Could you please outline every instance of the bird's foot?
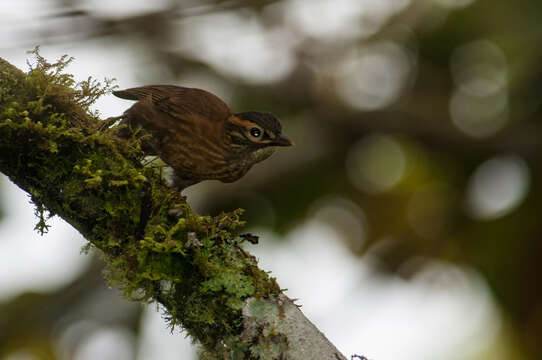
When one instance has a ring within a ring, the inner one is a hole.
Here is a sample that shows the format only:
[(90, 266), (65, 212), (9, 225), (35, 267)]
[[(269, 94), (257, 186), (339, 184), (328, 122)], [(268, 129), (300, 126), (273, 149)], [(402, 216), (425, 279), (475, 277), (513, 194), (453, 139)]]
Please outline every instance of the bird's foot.
[(102, 132), (108, 129), (112, 126), (117, 122), (123, 119), (123, 116), (117, 116), (115, 117), (110, 117), (100, 122), (98, 129), (99, 132)]

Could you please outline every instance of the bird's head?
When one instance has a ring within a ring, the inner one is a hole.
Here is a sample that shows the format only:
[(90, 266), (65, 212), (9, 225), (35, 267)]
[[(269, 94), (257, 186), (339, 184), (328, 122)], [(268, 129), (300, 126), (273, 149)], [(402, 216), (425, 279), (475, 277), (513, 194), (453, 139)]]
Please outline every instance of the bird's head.
[(272, 113), (249, 111), (231, 115), (226, 121), (226, 131), (230, 138), (233, 146), (256, 149), (268, 147), (287, 146), (291, 146), (295, 144), (282, 134), (282, 127), (279, 120)]
[(245, 157), (251, 164), (262, 161), (267, 158), (275, 151), (276, 147), (292, 146), (294, 143), (282, 134), (282, 127), (279, 120), (272, 113), (249, 111), (230, 115), (226, 121), (225, 126), (226, 133), (230, 139), (232, 148), (232, 152)]

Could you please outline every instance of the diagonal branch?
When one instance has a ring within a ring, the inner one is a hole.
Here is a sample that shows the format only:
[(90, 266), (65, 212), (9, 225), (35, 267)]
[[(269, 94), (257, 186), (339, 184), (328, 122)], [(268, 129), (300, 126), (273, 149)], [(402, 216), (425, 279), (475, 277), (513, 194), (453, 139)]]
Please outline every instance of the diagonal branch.
[[(110, 282), (120, 287), (128, 298), (145, 302), (158, 301), (166, 309), (166, 317), (172, 326), (180, 325), (201, 344), (206, 358), (253, 359), (345, 359), (333, 345), (306, 319), (293, 302), (282, 294), (276, 281), (258, 267), (256, 259), (240, 248), (242, 240), (238, 234), (243, 225), (239, 211), (224, 213), (214, 217), (202, 216), (193, 211), (180, 194), (167, 187), (161, 177), (159, 168), (140, 165), (144, 155), (136, 139), (122, 140), (115, 136), (115, 128), (99, 132), (99, 119), (87, 110), (90, 104), (108, 89), (89, 81), (74, 87), (73, 77), (60, 72), (71, 60), (64, 58), (54, 64), (49, 64), (35, 52), (37, 63), (28, 73), (24, 73), (0, 58), (0, 170), (30, 195), (40, 217), (37, 230), (47, 231), (45, 211), (62, 217), (84, 235), (90, 246), (101, 252), (108, 265), (107, 271)], [(183, 210), (180, 218), (169, 215), (171, 208)]]

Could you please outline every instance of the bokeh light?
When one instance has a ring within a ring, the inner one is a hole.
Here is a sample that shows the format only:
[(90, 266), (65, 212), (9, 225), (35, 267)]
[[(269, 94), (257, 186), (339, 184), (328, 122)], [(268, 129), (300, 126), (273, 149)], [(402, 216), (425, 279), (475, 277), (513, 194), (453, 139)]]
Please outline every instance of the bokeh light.
[(455, 49), (451, 59), (451, 71), (457, 87), (450, 101), (450, 112), (453, 123), (462, 131), (468, 135), (475, 137), (486, 137), (494, 134), (504, 126), (508, 120), (509, 113), (507, 64), (504, 53), (494, 44), (486, 40), (479, 40)]
[(479, 40), (459, 47), (453, 53), (451, 59), (451, 69), (454, 81), (461, 90), (473, 96), (488, 96), (500, 91), (508, 85), (507, 64), (504, 53), (493, 43), (487, 40)]
[(473, 217), (483, 220), (491, 220), (507, 214), (517, 208), (522, 202), (528, 192), (530, 183), (530, 178), (529, 169), (526, 163), (518, 156), (507, 155), (492, 158), (486, 161), (479, 166), (471, 176), (467, 189), (467, 204), (469, 212)]
[(346, 169), (350, 182), (360, 190), (371, 193), (376, 193), (388, 191), (398, 184), (401, 180), (405, 172), (406, 166), (406, 157), (400, 143), (391, 136), (385, 135), (369, 135), (352, 146), (346, 159)]
[(285, 3), (285, 19), (290, 26), (304, 35), (319, 38), (335, 39), (338, 37), (354, 37), (358, 36), (361, 30), (361, 24), (359, 19), (363, 11), (363, 1), (351, 0), (316, 0), (312, 1), (292, 0)]
[(130, 360), (135, 358), (135, 340), (133, 334), (124, 329), (114, 328), (98, 328), (86, 336), (85, 341), (79, 345), (74, 354), (73, 360), (93, 360), (97, 359), (106, 360)]
[(329, 41), (336, 41), (340, 39), (352, 39), (368, 37), (379, 31), (393, 15), (398, 13), (410, 4), (410, 0), (315, 0), (311, 1), (295, 0), (285, 1), (285, 22), (297, 32), (304, 36)]
[(352, 52), (349, 56), (345, 57), (342, 64), (337, 73), (337, 82), (336, 87), (338, 92), (349, 105), (355, 108), (363, 110), (376, 110), (392, 104), (397, 99), (408, 82), (413, 66), (412, 57), (406, 49), (399, 45), (392, 42), (379, 42)]
[(295, 62), (292, 54), (295, 37), (291, 36), (281, 28), (266, 30), (252, 12), (232, 12), (189, 18), (180, 22), (178, 29), (180, 36), (178, 50), (195, 58), (207, 62), (226, 75), (233, 76), (252, 83), (271, 83), (279, 81), (286, 76), (293, 69)]
[(331, 195), (320, 199), (315, 203), (309, 211), (309, 218), (322, 222), (334, 228), (342, 237), (347, 239), (347, 243), (351, 245), (357, 251), (361, 250), (365, 242), (368, 230), (368, 224), (364, 212), (357, 204), (345, 197)]

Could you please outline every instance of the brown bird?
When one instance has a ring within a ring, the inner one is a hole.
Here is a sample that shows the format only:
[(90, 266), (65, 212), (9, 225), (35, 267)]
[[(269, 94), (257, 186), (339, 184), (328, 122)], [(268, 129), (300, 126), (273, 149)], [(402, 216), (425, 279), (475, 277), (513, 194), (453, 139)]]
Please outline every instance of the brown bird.
[(123, 121), (132, 129), (142, 128), (148, 136), (143, 138), (143, 149), (151, 155), (157, 155), (174, 170), (174, 186), (181, 190), (200, 181), (216, 179), (225, 182), (233, 182), (244, 176), (253, 165), (269, 157), (275, 150), (277, 146), (292, 146), (293, 142), (281, 134), (281, 122), (271, 113), (251, 111), (235, 114), (220, 98), (205, 90), (168, 85), (151, 85), (112, 92), (116, 97), (138, 101), (123, 114)]

